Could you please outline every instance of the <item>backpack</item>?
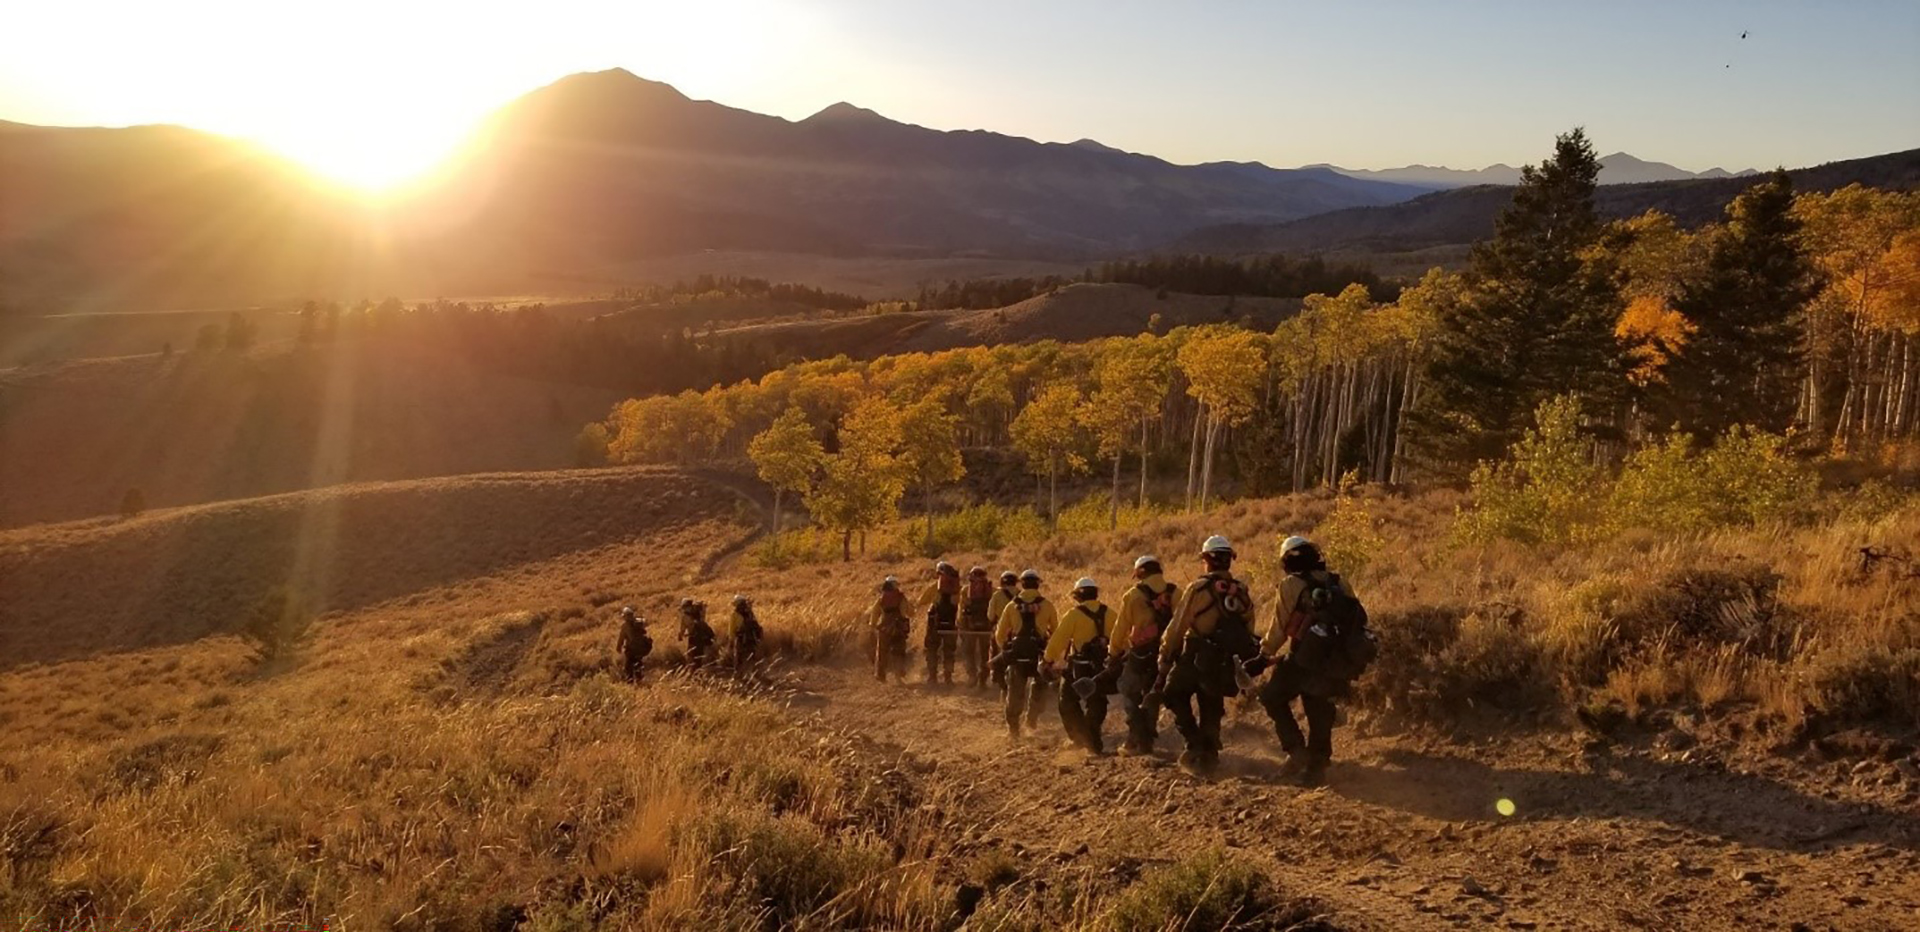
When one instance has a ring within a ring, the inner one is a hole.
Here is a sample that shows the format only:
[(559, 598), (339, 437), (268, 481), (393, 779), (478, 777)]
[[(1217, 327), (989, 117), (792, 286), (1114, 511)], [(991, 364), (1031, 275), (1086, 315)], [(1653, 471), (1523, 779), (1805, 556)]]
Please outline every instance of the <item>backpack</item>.
[(1073, 657), (1073, 666), (1084, 675), (1091, 675), (1103, 668), (1109, 645), (1107, 630), (1108, 607), (1102, 603), (1095, 611), (1085, 613), (1095, 622), (1096, 636), (1079, 647)]
[(1135, 586), (1146, 599), (1153, 616), (1153, 625), (1150, 629), (1143, 626), (1137, 626), (1129, 632), (1129, 647), (1137, 656), (1146, 656), (1156, 653), (1166, 628), (1170, 625), (1175, 609), (1173, 597), (1174, 587), (1170, 586), (1156, 595), (1144, 581)]
[(1044, 647), (1044, 641), (1038, 629), (1037, 620), (1042, 599), (1031, 601), (1016, 599), (1015, 605), (1021, 621), (1019, 630), (1009, 639), (1006, 649), (1013, 661), (1025, 664), (1037, 662)]
[(1215, 616), (1213, 631), (1189, 638), (1193, 667), (1200, 676), (1203, 688), (1220, 695), (1231, 696), (1238, 692), (1235, 672), (1241, 662), (1258, 655), (1260, 645), (1254, 635), (1250, 615), (1252, 608), (1250, 592), (1244, 583), (1230, 577), (1211, 577), (1202, 581), (1213, 597)]
[(927, 609), (927, 622), (929, 630), (937, 629), (942, 631), (951, 630), (956, 627), (959, 610), (957, 600), (958, 590), (950, 591), (941, 585), (937, 590), (935, 601)]
[(1306, 669), (1343, 684), (1358, 678), (1378, 656), (1378, 646), (1364, 606), (1343, 588), (1338, 575), (1330, 573), (1326, 582), (1318, 581), (1310, 573), (1301, 577), (1308, 587), (1299, 594), (1294, 610), (1306, 616), (1296, 632), (1290, 654)]
[(971, 577), (968, 582), (966, 594), (969, 605), (977, 602), (983, 608), (991, 597), (994, 588), (991, 581), (983, 577)]
[(735, 638), (739, 641), (757, 642), (763, 637), (763, 629), (751, 608), (741, 610), (741, 622), (735, 632)]

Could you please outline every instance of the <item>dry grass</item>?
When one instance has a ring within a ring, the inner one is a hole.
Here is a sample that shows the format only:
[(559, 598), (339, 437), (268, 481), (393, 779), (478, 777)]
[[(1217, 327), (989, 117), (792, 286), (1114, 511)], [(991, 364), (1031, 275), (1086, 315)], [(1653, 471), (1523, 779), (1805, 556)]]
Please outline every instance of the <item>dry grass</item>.
[[(729, 498), (672, 473), (618, 472), (413, 484), (408, 507), (393, 487), (342, 491), (362, 527), (335, 556), (372, 578), (341, 582), (311, 644), (284, 667), (261, 669), (237, 637), (167, 629), (147, 647), (111, 600), (173, 591), (212, 592), (199, 578), (233, 570), (276, 524), (257, 511), (302, 510), (277, 500), (0, 536), (0, 566), (60, 569), (69, 598), (99, 600), (92, 614), (75, 616), (9, 595), (9, 642), (50, 656), (0, 675), (0, 914), (53, 923), (113, 915), (134, 928), (332, 922), (417, 929), (588, 928), (951, 928), (954, 886), (970, 878), (991, 889), (1009, 868), (956, 848), (958, 800), (858, 737), (812, 724), (729, 682), (653, 668), (650, 688), (630, 689), (612, 679), (608, 655), (618, 606), (631, 602), (659, 620), (684, 591), (718, 604), (737, 590), (755, 595), (777, 651), (793, 662), (845, 656), (865, 633), (858, 620), (882, 574), (924, 578), (928, 560), (863, 561), (766, 571), (735, 560), (710, 582), (696, 573), (742, 539)], [(1859, 545), (1920, 550), (1920, 514), (1669, 540), (1628, 533), (1583, 550), (1448, 548), (1454, 495), (1370, 496), (1384, 549), (1355, 580), (1390, 645), (1362, 692), (1371, 707), (1414, 715), (1475, 710), (1554, 717), (1580, 705), (1618, 703), (1627, 718), (1678, 704), (1796, 721), (1913, 721), (1920, 664), (1920, 580), (1857, 568)], [(1088, 573), (1116, 588), (1134, 554), (1157, 552), (1181, 578), (1196, 572), (1195, 543), (1225, 532), (1243, 549), (1260, 597), (1272, 593), (1271, 544), (1327, 520), (1330, 495), (1232, 503), (1207, 516), (1176, 516), (1003, 552), (952, 554), (960, 565), (1038, 566), (1055, 588)], [(1177, 865), (1125, 897), (1113, 882), (1064, 872), (1044, 896), (1022, 886), (988, 900), (974, 926), (999, 928), (1179, 927), (1173, 909), (1262, 920), (1297, 908), (1224, 862)], [(458, 541), (459, 555), (403, 564), (376, 521), (410, 507), (439, 521), (434, 540)], [(137, 578), (137, 533), (199, 546), (168, 581), (89, 585), (96, 564)], [(617, 502), (673, 503), (632, 533), (587, 534)], [(112, 652), (84, 651), (73, 617), (100, 618)], [(491, 535), (483, 526), (504, 521), (528, 533)]]

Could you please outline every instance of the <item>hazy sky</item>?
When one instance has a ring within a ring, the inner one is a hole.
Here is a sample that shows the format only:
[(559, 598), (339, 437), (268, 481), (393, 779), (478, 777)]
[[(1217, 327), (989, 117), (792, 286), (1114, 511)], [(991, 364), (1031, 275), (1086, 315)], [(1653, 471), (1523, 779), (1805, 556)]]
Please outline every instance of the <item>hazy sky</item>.
[(1920, 0), (1569, 2), (1558, 0), (1450, 0), (1446, 2), (1071, 0), (767, 0), (466, 2), (222, 0), (18, 2), (0, 14), (0, 119), (53, 124), (179, 123), (259, 139), (301, 157), (349, 170), (429, 159), (492, 107), (570, 72), (618, 67), (673, 84), (691, 96), (796, 119), (841, 99), (935, 129), (982, 128), (1063, 142), (1083, 137), (1184, 162), (1226, 159), (1384, 167), (1416, 162), (1467, 167), (1538, 160), (1556, 132), (1583, 123), (1603, 153), (1621, 149), (1691, 169), (1795, 166), (1920, 146)]

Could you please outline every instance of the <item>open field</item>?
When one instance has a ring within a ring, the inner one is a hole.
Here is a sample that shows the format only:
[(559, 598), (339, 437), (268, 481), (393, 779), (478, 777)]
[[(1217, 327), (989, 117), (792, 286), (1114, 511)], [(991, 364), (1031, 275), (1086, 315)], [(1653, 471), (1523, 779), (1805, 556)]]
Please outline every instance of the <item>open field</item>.
[[(4, 533), (0, 553), (7, 666), (0, 684), (0, 908), (49, 922), (110, 915), (146, 928), (315, 921), (407, 928), (955, 928), (970, 909), (968, 928), (1179, 928), (1183, 917), (1239, 915), (1243, 928), (1903, 928), (1920, 901), (1920, 781), (1912, 773), (1913, 693), (1837, 692), (1836, 665), (1915, 650), (1919, 582), (1894, 565), (1861, 570), (1855, 547), (1920, 548), (1920, 513), (1667, 540), (1628, 533), (1581, 550), (1452, 547), (1444, 534), (1456, 497), (1446, 493), (1366, 498), (1380, 541), (1352, 573), (1390, 647), (1343, 731), (1330, 787), (1304, 792), (1272, 781), (1277, 751), (1256, 706), (1233, 710), (1225, 774), (1206, 782), (1172, 768), (1170, 728), (1155, 759), (1090, 758), (1065, 746), (1051, 713), (1034, 741), (1011, 746), (987, 695), (875, 684), (862, 672), (859, 612), (883, 572), (921, 579), (924, 561), (894, 555), (773, 572), (736, 557), (759, 521), (736, 492), (672, 471), (609, 470), (362, 486)], [(1257, 598), (1271, 597), (1271, 541), (1327, 522), (1330, 495), (1258, 501), (1000, 552), (951, 555), (960, 565), (1036, 565), (1055, 586), (1089, 571), (1109, 584), (1135, 552), (1158, 551), (1184, 576), (1194, 540), (1221, 531), (1241, 543)], [(718, 603), (735, 590), (756, 594), (777, 661), (757, 686), (679, 672), (669, 606), (684, 592)], [(260, 666), (226, 623), (248, 586), (292, 579), (325, 580), (318, 635), (292, 661)], [(617, 607), (631, 602), (656, 619), (649, 685), (633, 690), (612, 679), (608, 654)], [(1755, 622), (1794, 633), (1790, 653), (1770, 654)], [(1583, 728), (1579, 711), (1600, 709), (1614, 718)]]

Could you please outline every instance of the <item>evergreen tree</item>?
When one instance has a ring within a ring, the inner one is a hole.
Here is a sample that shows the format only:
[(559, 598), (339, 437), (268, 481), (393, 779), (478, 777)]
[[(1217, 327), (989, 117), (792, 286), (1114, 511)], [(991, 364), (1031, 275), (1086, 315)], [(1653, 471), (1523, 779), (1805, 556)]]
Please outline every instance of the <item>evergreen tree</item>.
[(1657, 410), (1680, 429), (1702, 437), (1716, 436), (1737, 422), (1776, 432), (1786, 429), (1794, 418), (1802, 376), (1801, 351), (1805, 308), (1820, 289), (1815, 269), (1800, 243), (1801, 222), (1791, 213), (1794, 204), (1790, 178), (1778, 169), (1767, 180), (1745, 191), (1726, 208), (1726, 222), (1710, 234), (1705, 269), (1684, 286), (1676, 309), (1695, 329), (1681, 353), (1670, 363)]
[(1613, 330), (1619, 313), (1619, 295), (1610, 275), (1588, 259), (1602, 229), (1592, 202), (1600, 164), (1582, 129), (1558, 136), (1554, 156), (1537, 167), (1526, 166), (1512, 203), (1499, 215), (1494, 238), (1474, 247), (1468, 279), (1469, 299), (1448, 308), (1433, 339), (1418, 417), (1419, 436), (1426, 453), (1443, 462), (1461, 463), (1494, 455), (1517, 438), (1529, 414), (1548, 398), (1568, 391), (1581, 396), (1585, 410), (1604, 413), (1618, 405), (1626, 387)]

